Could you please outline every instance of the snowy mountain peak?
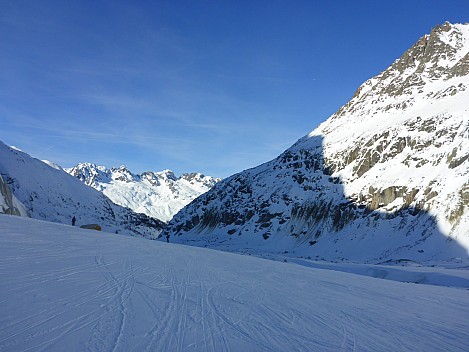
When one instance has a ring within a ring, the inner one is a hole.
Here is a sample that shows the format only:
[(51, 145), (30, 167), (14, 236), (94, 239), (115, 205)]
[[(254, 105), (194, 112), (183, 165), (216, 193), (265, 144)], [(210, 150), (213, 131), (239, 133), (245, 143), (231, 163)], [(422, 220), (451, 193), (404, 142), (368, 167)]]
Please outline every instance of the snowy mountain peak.
[(221, 181), (221, 179), (219, 178), (215, 178), (199, 173), (185, 173), (181, 175), (180, 179), (186, 180), (188, 182), (193, 185), (197, 184), (198, 183), (203, 185), (206, 187), (211, 188), (217, 183)]
[(138, 176), (133, 174), (128, 168), (123, 165), (118, 168), (111, 168), (108, 172), (113, 180), (123, 181), (128, 183), (140, 180)]
[(198, 173), (183, 174), (178, 178), (171, 169), (157, 172), (148, 171), (141, 174), (134, 174), (124, 166), (109, 169), (89, 163), (81, 163), (76, 166), (64, 170), (86, 184), (102, 192), (117, 204), (128, 207), (133, 210), (164, 221), (168, 221), (185, 205), (214, 186), (220, 179), (215, 178)]
[(163, 171), (157, 172), (155, 174), (158, 178), (169, 181), (177, 181), (178, 179), (172, 170), (164, 170)]
[(454, 95), (467, 89), (468, 83), (457, 79), (465, 77), (469, 74), (469, 24), (451, 24), (447, 22), (442, 25), (435, 27), (429, 34), (422, 37), (387, 69), (375, 77), (368, 80), (359, 87), (351, 100), (340, 109), (331, 119), (338, 118), (344, 115), (352, 114), (360, 116), (367, 116), (371, 112), (375, 114), (382, 111), (400, 111), (414, 104), (418, 96), (427, 100), (439, 99), (448, 95)]
[(429, 34), (422, 37), (409, 49), (391, 66), (391, 70), (396, 69), (399, 73), (404, 74), (410, 70), (431, 78), (440, 78), (442, 77), (446, 79), (456, 74), (453, 69), (454, 65), (461, 65), (461, 59), (466, 56), (467, 51), (462, 49), (467, 48), (467, 43), (469, 40), (469, 33), (468, 26), (459, 24), (453, 25), (446, 21), (443, 25), (436, 26)]
[(72, 168), (65, 168), (64, 170), (71, 175), (77, 178), (84, 183), (89, 186), (94, 187), (98, 185), (99, 183), (109, 179), (109, 171), (103, 166), (99, 166), (95, 164), (86, 162), (84, 163), (80, 163)]
[(469, 247), (469, 131), (469, 25), (445, 23), (420, 39), (386, 70), (362, 84), (350, 101), (314, 130), (272, 161), (232, 176), (219, 183), (176, 215), (163, 232), (174, 237), (173, 241), (224, 249), (259, 252), (288, 251), (333, 259), (378, 260), (402, 258), (425, 259), (466, 255)]

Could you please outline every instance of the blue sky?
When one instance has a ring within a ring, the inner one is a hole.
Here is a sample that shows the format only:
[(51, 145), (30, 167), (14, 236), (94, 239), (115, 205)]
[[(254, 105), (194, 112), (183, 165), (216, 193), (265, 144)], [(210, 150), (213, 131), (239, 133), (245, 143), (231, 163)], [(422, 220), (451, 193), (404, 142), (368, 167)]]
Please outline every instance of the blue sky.
[(196, 171), (215, 176), (224, 177), (272, 159), (324, 120), (350, 99), (360, 84), (382, 71), (423, 35), (446, 20), (453, 22), (469, 22), (469, 0), (345, 1), (74, 1), (45, 1), (0, 0), (0, 141), (20, 148), (37, 158), (51, 160), (66, 168), (85, 161), (110, 167), (125, 165), (135, 172), (171, 169), (177, 173)]

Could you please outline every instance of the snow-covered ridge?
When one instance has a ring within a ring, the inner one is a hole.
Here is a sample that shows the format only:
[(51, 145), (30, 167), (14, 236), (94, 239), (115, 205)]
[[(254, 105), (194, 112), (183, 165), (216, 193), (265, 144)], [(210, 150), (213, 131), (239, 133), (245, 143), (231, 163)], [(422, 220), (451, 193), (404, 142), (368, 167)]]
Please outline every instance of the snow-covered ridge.
[(295, 251), (300, 255), (333, 259), (376, 260), (407, 258), (421, 259), (467, 257), (469, 246), (469, 25), (445, 23), (420, 39), (385, 71), (365, 82), (356, 92), (352, 99), (316, 129), (301, 139), (276, 159), (254, 168), (227, 178), (176, 215), (165, 230), (175, 241), (236, 251)]
[(11, 148), (0, 142), (0, 166), (1, 186), (0, 208), (7, 213), (21, 215), (28, 215), (33, 218), (61, 223), (70, 224), (73, 216), (77, 217), (77, 225), (94, 224), (99, 224), (104, 231), (122, 233), (152, 238), (157, 238), (164, 224), (143, 214), (138, 214), (127, 208), (117, 205), (101, 193), (87, 186), (61, 169), (39, 160), (33, 158), (24, 152)]
[(74, 176), (86, 184), (100, 191), (117, 204), (130, 208), (136, 212), (145, 214), (162, 221), (169, 221), (178, 211), (197, 197), (210, 189), (222, 179), (215, 178), (198, 173), (186, 173), (178, 177), (170, 170), (155, 172), (148, 171), (141, 174), (134, 174), (124, 166), (117, 168), (108, 168), (90, 163), (81, 163), (74, 167), (65, 169), (70, 175)]
[(55, 163), (51, 161), (47, 160), (42, 160), (42, 162), (43, 162), (49, 166), (55, 169), (59, 170), (63, 170), (62, 167)]

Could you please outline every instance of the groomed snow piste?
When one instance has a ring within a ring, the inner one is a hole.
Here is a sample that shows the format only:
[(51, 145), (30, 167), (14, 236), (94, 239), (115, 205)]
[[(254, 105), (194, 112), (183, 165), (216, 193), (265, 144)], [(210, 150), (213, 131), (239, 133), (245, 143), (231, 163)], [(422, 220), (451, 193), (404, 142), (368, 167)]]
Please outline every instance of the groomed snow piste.
[[(0, 215), (0, 351), (316, 351), (467, 351), (469, 339), (469, 296), (467, 288), (462, 288), (468, 280), (467, 270), (448, 269), (448, 276), (459, 276), (461, 287), (444, 287), (387, 280), (222, 252), (86, 230), (32, 219)], [(444, 270), (427, 268), (426, 272)]]

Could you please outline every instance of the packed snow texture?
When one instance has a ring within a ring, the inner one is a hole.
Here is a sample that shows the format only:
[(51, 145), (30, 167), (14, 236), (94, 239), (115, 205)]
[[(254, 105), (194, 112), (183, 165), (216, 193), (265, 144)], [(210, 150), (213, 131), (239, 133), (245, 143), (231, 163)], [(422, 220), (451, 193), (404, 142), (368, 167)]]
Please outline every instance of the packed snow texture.
[(270, 252), (287, 250), (302, 255), (333, 260), (350, 259), (358, 261), (368, 260), (376, 262), (392, 259), (433, 260), (468, 256), (469, 246), (469, 25), (445, 23), (423, 37), (387, 69), (361, 86), (351, 100), (323, 123), (274, 160), (227, 178), (179, 212), (164, 230), (174, 241), (238, 252)]
[(129, 209), (117, 205), (101, 193), (87, 186), (61, 169), (31, 157), (27, 154), (17, 149), (11, 148), (0, 142), (0, 174), (6, 186), (13, 196), (13, 201), (20, 210), (20, 215), (28, 215), (34, 218), (61, 223), (70, 224), (73, 216), (77, 218), (77, 226), (89, 224), (99, 224), (104, 230), (153, 238), (158, 236), (164, 224), (143, 214), (134, 213)]
[(221, 180), (198, 173), (184, 173), (178, 179), (172, 171), (168, 170), (157, 172), (148, 171), (141, 174), (134, 174), (124, 166), (109, 169), (89, 163), (81, 163), (72, 168), (66, 168), (65, 171), (92, 187), (103, 193), (115, 203), (129, 208), (138, 213), (142, 213), (165, 222), (169, 221), (178, 211), (198, 196), (206, 192)]
[[(222, 252), (81, 229), (27, 218), (0, 215), (0, 299), (2, 307), (0, 318), (0, 351), (11, 351), (277, 351), (467, 351), (469, 324), (469, 295), (465, 289), (387, 280)], [(447, 269), (447, 276), (456, 276), (468, 282), (468, 270)], [(425, 268), (426, 273), (446, 271), (442, 269)]]

